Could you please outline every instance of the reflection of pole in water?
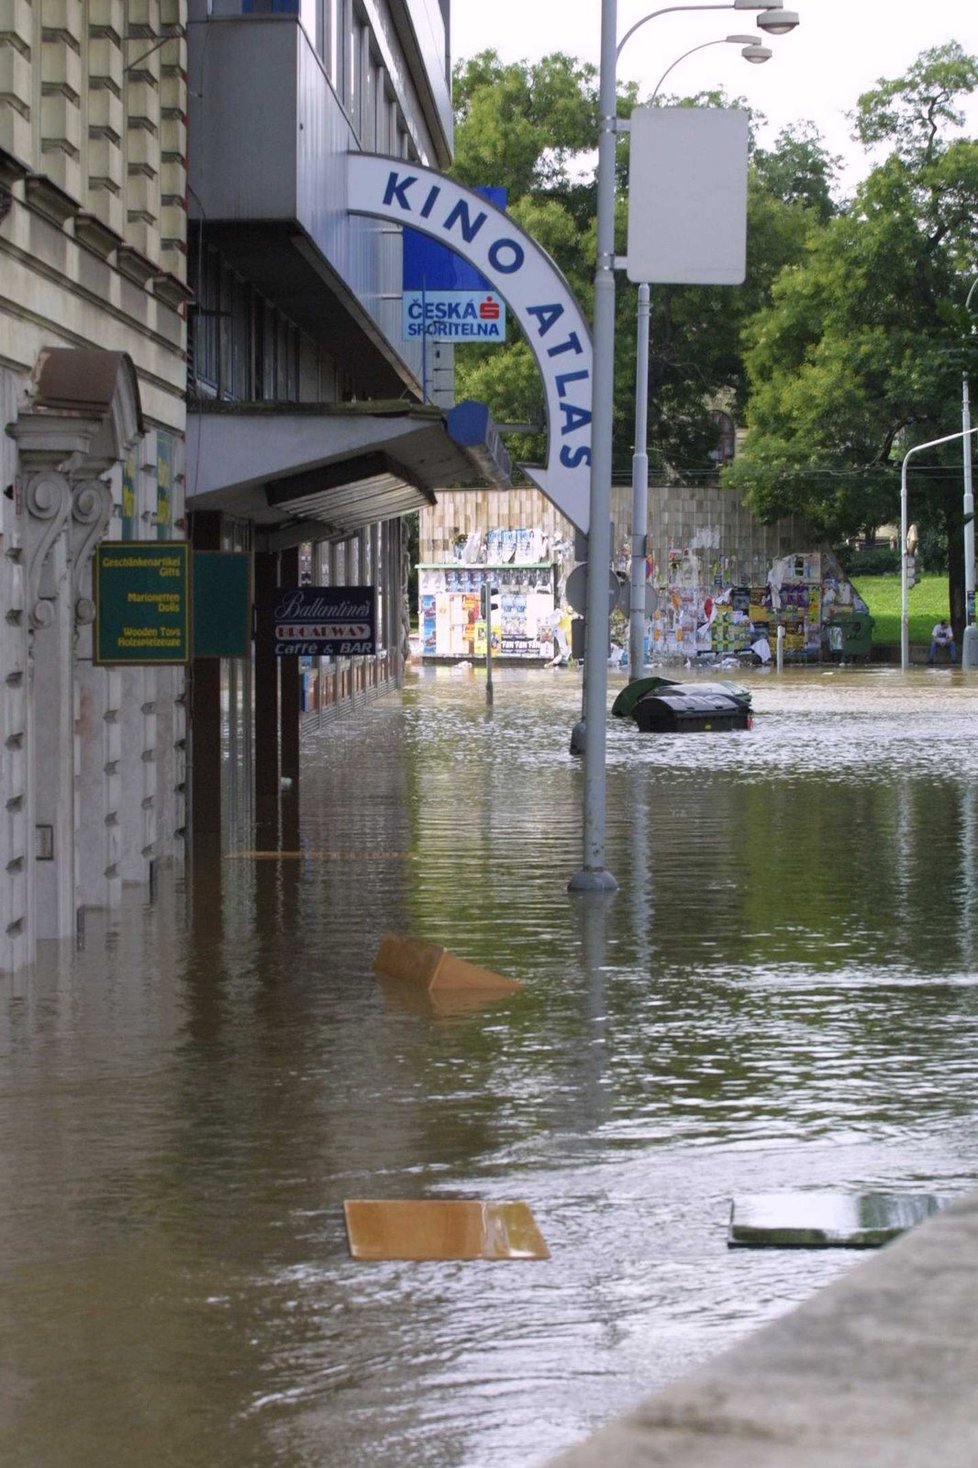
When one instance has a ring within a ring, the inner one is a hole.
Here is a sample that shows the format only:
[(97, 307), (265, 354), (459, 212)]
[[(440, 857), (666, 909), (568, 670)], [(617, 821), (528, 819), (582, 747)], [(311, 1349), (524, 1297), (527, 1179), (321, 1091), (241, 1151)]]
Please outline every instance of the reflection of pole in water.
[(584, 1057), (578, 1073), (580, 1082), (576, 1097), (577, 1103), (583, 1103), (585, 1116), (577, 1115), (574, 1120), (578, 1126), (588, 1123), (594, 1125), (606, 1119), (608, 1110), (608, 1086), (605, 1075), (607, 1056), (607, 1019), (604, 991), (604, 976), (607, 946), (607, 921), (609, 904), (614, 900), (614, 894), (607, 892), (587, 892), (577, 896), (574, 901), (580, 916), (582, 968), (586, 989), (587, 1042)]
[(912, 873), (911, 868), (914, 849), (914, 824), (912, 782), (904, 777), (895, 784), (895, 796), (897, 804), (894, 847), (896, 887), (899, 898), (898, 910), (902, 916), (904, 932), (908, 923), (915, 922), (912, 900), (911, 885)]
[(654, 908), (649, 840), (649, 807), (650, 791), (653, 787), (647, 768), (640, 764), (633, 764), (629, 771), (629, 792), (628, 809), (630, 860), (630, 908), (632, 916), (633, 934), (638, 957), (642, 964), (649, 968), (651, 955), (651, 933), (654, 916)]
[(976, 863), (978, 859), (978, 793), (963, 781), (961, 787), (961, 866), (959, 883), (962, 894), (961, 903), (961, 933), (962, 967), (968, 970), (974, 970), (976, 953), (975, 930), (978, 919), (978, 897), (976, 893)]

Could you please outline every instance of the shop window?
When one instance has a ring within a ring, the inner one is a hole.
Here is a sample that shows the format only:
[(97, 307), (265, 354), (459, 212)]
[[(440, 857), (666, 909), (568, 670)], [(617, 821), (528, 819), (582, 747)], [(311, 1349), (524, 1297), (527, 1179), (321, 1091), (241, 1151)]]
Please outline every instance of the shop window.
[(348, 114), (355, 129), (359, 135), (361, 121), (360, 114), (364, 85), (365, 40), (367, 33), (366, 23), (359, 15), (354, 15), (347, 36), (347, 52), (348, 60), (345, 79), (345, 97)]
[(220, 260), (217, 252), (209, 249), (191, 248), (188, 254), (190, 285), (196, 297), (195, 303), (190, 313), (191, 359), (191, 385), (199, 389), (203, 388), (208, 395), (218, 395), (220, 382), (219, 359), (219, 330), (221, 310), (220, 275)]
[(231, 327), (229, 335), (229, 355), (226, 396), (241, 401), (251, 399), (252, 331), (252, 292), (245, 282), (232, 274), (230, 285), (231, 315)]

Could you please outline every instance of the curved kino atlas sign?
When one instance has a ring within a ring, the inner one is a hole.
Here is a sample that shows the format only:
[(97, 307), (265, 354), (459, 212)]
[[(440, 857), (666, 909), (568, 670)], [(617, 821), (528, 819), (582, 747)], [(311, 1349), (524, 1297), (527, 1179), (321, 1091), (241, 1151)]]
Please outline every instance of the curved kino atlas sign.
[(405, 224), (440, 241), (478, 269), (506, 302), (523, 329), (543, 376), (547, 409), (548, 451), (546, 467), (521, 465), (527, 475), (581, 532), (588, 532), (591, 451), (592, 351), (589, 331), (568, 284), (548, 255), (507, 216), (479, 195), (439, 173), (389, 157), (366, 154), (348, 154), (348, 210)]

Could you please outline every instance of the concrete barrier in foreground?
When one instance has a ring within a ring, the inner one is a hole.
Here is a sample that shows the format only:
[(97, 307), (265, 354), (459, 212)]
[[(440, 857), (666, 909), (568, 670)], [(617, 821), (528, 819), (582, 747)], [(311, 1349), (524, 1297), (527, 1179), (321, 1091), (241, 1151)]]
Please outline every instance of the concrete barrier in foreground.
[(802, 1305), (645, 1402), (586, 1441), (550, 1460), (551, 1468), (719, 1468), (977, 1468), (978, 1462), (978, 1196), (975, 1192), (871, 1256)]

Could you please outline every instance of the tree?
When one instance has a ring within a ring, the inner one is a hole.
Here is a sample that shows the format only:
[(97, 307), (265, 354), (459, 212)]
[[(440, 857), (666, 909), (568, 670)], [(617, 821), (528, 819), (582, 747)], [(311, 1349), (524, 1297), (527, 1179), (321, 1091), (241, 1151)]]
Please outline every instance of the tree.
[[(922, 54), (902, 79), (884, 80), (860, 98), (854, 118), (857, 136), (866, 146), (891, 150), (868, 176), (849, 205), (809, 236), (804, 261), (784, 269), (773, 286), (771, 304), (757, 312), (745, 330), (750, 391), (746, 450), (726, 474), (726, 481), (745, 489), (754, 508), (766, 520), (794, 511), (805, 515), (833, 540), (898, 517), (901, 460), (910, 447), (956, 431), (962, 367), (977, 368), (963, 305), (978, 247), (978, 141), (953, 135), (963, 122), (957, 101), (978, 87), (978, 63), (953, 43)], [(911, 486), (914, 520), (940, 535), (948, 549), (951, 615), (959, 635), (964, 620), (960, 442), (915, 457)]]
[[(694, 479), (717, 473), (710, 455), (717, 438), (709, 410), (720, 395), (736, 408), (746, 400), (747, 385), (741, 338), (743, 320), (767, 300), (772, 281), (783, 265), (800, 257), (809, 231), (829, 210), (828, 191), (834, 165), (811, 126), (784, 133), (751, 173), (747, 283), (739, 288), (658, 287), (653, 290), (649, 419), (654, 458), (661, 472)], [(598, 106), (595, 69), (557, 53), (533, 65), (523, 62), (505, 65), (489, 50), (455, 67), (456, 146), (455, 175), (470, 186), (500, 184), (508, 187), (508, 211), (547, 249), (568, 279), (586, 315), (591, 310), (595, 256), (595, 205), (594, 152), (597, 142)], [(461, 346), (456, 353), (458, 395), (485, 399), (500, 422), (543, 423), (542, 391), (531, 353), (513, 324), (506, 348)], [(621, 280), (618, 287), (613, 440), (615, 476), (629, 478), (634, 428), (636, 287)], [(627, 134), (618, 143), (618, 251), (626, 249)], [(543, 433), (511, 437), (508, 445), (515, 461), (539, 459), (544, 450)], [(638, 99), (635, 86), (625, 83), (619, 90), (618, 115), (628, 116)], [(681, 100), (687, 105), (732, 105), (719, 93), (711, 93)]]
[(754, 148), (753, 163), (758, 183), (773, 198), (788, 204), (801, 204), (812, 211), (813, 216), (824, 223), (836, 212), (833, 191), (841, 164), (840, 157), (828, 154), (814, 124), (809, 121), (803, 121), (780, 130), (772, 150)]
[[(468, 186), (499, 185), (508, 189), (507, 211), (554, 258), (587, 313), (591, 296), (586, 243), (594, 223), (594, 183), (588, 156), (598, 146), (598, 99), (595, 68), (556, 52), (537, 63), (502, 63), (495, 51), (486, 51), (454, 68), (455, 154), (452, 174)], [(511, 322), (506, 347), (459, 346), (456, 350), (456, 394), (486, 401), (499, 421), (541, 425), (538, 431), (512, 435), (507, 444), (514, 461), (539, 461), (545, 452), (543, 391), (535, 361), (516, 324)]]

